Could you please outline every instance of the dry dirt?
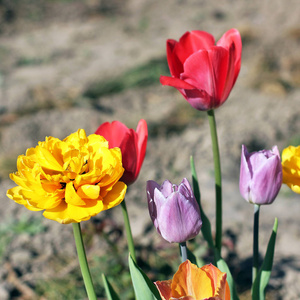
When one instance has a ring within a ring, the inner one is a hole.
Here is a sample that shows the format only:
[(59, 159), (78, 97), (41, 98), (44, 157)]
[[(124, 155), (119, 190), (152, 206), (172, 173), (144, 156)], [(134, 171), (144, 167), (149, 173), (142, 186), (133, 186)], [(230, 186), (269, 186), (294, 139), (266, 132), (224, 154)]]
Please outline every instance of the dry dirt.
[[(92, 134), (103, 121), (121, 120), (129, 127), (135, 128), (139, 119), (144, 118), (148, 123), (150, 133), (146, 158), (138, 180), (130, 189), (126, 198), (135, 239), (146, 245), (157, 240), (154, 232), (149, 236), (144, 235), (145, 227), (151, 223), (146, 207), (145, 181), (151, 179), (161, 182), (166, 179), (179, 183), (183, 177), (189, 177), (189, 156), (194, 155), (201, 187), (204, 208), (214, 225), (214, 189), (213, 168), (209, 130), (205, 114), (197, 114), (181, 96), (178, 92), (166, 87), (161, 87), (159, 83), (145, 87), (133, 87), (118, 93), (101, 96), (91, 100), (84, 96), (90, 84), (121, 76), (126, 71), (155, 59), (163, 59), (165, 55), (165, 42), (167, 38), (177, 39), (186, 31), (195, 29), (208, 31), (218, 38), (227, 30), (234, 27), (240, 30), (243, 41), (243, 55), (241, 72), (235, 87), (226, 103), (216, 111), (222, 161), (224, 210), (224, 236), (228, 239), (233, 235), (236, 241), (234, 248), (235, 257), (231, 263), (227, 249), (223, 254), (234, 268), (237, 281), (249, 280), (249, 262), (252, 244), (252, 207), (240, 197), (238, 187), (239, 165), (241, 145), (245, 144), (252, 150), (267, 149), (277, 144), (280, 151), (292, 142), (300, 144), (300, 26), (299, 22), (300, 6), (297, 0), (278, 1), (197, 0), (123, 0), (49, 1), (43, 0), (38, 6), (27, 0), (18, 8), (8, 1), (0, 1), (1, 24), (0, 33), (0, 137), (1, 189), (0, 202), (1, 232), (13, 224), (20, 221), (24, 215), (35, 216), (7, 198), (4, 193), (14, 184), (8, 179), (8, 172), (14, 170), (17, 156), (47, 136), (63, 138), (80, 128)], [(54, 276), (47, 264), (53, 255), (65, 254), (76, 259), (72, 236), (72, 228), (39, 218), (40, 224), (45, 230), (32, 236), (24, 232), (2, 247), (2, 266), (0, 270), (0, 299), (13, 299), (12, 292), (18, 290), (20, 295), (14, 299), (35, 299), (34, 282), (42, 276)], [(275, 203), (261, 209), (260, 250), (264, 253), (275, 217), (279, 218), (279, 225), (274, 265), (269, 291), (270, 299), (300, 300), (300, 239), (299, 222), (300, 196), (293, 193), (284, 185)], [(121, 212), (117, 209), (112, 213), (115, 221), (122, 225)]]

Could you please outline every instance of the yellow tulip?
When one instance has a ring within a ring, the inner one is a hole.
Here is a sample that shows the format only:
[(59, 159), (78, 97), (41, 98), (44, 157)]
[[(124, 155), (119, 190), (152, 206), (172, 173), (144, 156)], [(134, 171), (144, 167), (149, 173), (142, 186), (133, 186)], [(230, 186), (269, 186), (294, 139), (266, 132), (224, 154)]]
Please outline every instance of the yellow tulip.
[(104, 137), (94, 134), (87, 137), (84, 129), (80, 129), (63, 140), (51, 137), (47, 137), (44, 142), (39, 142), (37, 147), (26, 150), (26, 155), (20, 155), (17, 160), (17, 172), (10, 174), (10, 178), (19, 186), (7, 190), (7, 196), (30, 210), (37, 211), (44, 210), (43, 214), (46, 218), (51, 219), (63, 224), (76, 223), (87, 220), (104, 210), (111, 208), (121, 203), (125, 196), (127, 186), (118, 180), (123, 176), (122, 158), (120, 148), (108, 149), (108, 143)]
[(300, 146), (296, 147), (292, 146), (289, 146), (283, 150), (282, 155), (283, 178), (283, 183), (287, 184), (293, 191), (300, 194)]
[(180, 265), (172, 280), (154, 282), (163, 300), (202, 300), (206, 299), (217, 300), (230, 300), (230, 292), (228, 284), (226, 280), (227, 275), (211, 264), (199, 268), (188, 260)]

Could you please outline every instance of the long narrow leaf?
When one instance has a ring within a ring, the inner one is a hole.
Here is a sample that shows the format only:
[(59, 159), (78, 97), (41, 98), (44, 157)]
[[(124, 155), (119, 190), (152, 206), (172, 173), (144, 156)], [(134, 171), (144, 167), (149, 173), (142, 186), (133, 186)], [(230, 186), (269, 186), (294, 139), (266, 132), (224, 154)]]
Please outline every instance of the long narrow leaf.
[(108, 300), (120, 300), (119, 296), (117, 294), (114, 290), (113, 288), (104, 274), (102, 274), (102, 278), (104, 285), (105, 290), (107, 297)]
[(191, 155), (190, 160), (190, 162), (192, 178), (193, 188), (194, 194), (199, 205), (200, 211), (201, 212), (202, 226), (201, 230), (204, 238), (207, 242), (210, 248), (214, 250), (214, 244), (212, 235), (211, 230), (211, 225), (209, 220), (203, 210), (201, 204), (201, 198), (198, 180), (193, 157)]
[(216, 248), (214, 251), (216, 264), (220, 271), (228, 273), (227, 274), (227, 281), (230, 289), (231, 299), (232, 300), (239, 300), (239, 298), (236, 290), (235, 283), (232, 276), (229, 268), (227, 264), (224, 259), (220, 256)]
[(192, 263), (198, 266), (199, 267), (201, 267), (200, 262), (197, 258), (189, 248), (187, 248), (187, 254), (188, 258), (190, 261)]
[(264, 300), (265, 298), (266, 288), (269, 282), (273, 264), (274, 252), (275, 248), (276, 238), (278, 226), (278, 220), (279, 219), (275, 218), (272, 233), (269, 240), (266, 252), (263, 263), (252, 286), (252, 299), (259, 300)]
[(129, 267), (132, 280), (135, 293), (136, 297), (136, 300), (161, 300), (161, 298), (157, 289), (155, 286), (146, 275), (137, 265), (133, 260), (131, 256), (129, 254)]

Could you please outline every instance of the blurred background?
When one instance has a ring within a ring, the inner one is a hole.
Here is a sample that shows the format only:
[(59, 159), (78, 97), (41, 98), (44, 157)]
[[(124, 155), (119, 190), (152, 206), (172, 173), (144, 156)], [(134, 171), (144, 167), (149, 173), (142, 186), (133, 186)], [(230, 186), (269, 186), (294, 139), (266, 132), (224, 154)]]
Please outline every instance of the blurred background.
[[(179, 261), (177, 245), (167, 244), (154, 230), (147, 210), (145, 184), (150, 179), (162, 183), (166, 178), (179, 185), (183, 177), (190, 179), (189, 162), (190, 155), (194, 156), (199, 177), (204, 209), (214, 225), (214, 177), (209, 129), (206, 114), (192, 109), (177, 90), (159, 85), (159, 75), (169, 75), (165, 51), (165, 41), (169, 38), (178, 40), (185, 31), (202, 30), (212, 33), (218, 40), (224, 32), (234, 27), (240, 31), (243, 42), (242, 68), (234, 89), (226, 103), (216, 111), (220, 148), (222, 160), (224, 211), (224, 255), (236, 280), (241, 299), (250, 299), (253, 207), (241, 198), (238, 185), (241, 145), (245, 144), (250, 151), (270, 148), (276, 144), (281, 152), (286, 145), (300, 145), (300, 7), (298, 1), (184, 0), (0, 0), (0, 265), (0, 299), (86, 299), (78, 264), (71, 225), (63, 225), (44, 219), (40, 213), (32, 213), (7, 198), (5, 191), (15, 185), (7, 175), (16, 170), (16, 157), (48, 136), (63, 138), (82, 127), (90, 135), (105, 121), (119, 120), (134, 129), (141, 118), (147, 121), (149, 129), (147, 154), (138, 180), (128, 191), (126, 198), (140, 265), (153, 281), (170, 279), (177, 269)], [(261, 207), (260, 252), (264, 255), (275, 217), (280, 218), (273, 271), (266, 299), (300, 299), (300, 240), (299, 221), (300, 197), (284, 186), (277, 199), (271, 206)], [(82, 223), (87, 252), (99, 299), (106, 299), (100, 273), (105, 273), (122, 299), (134, 299), (127, 267), (127, 248), (120, 206)], [(201, 235), (189, 244), (205, 264), (213, 260)]]

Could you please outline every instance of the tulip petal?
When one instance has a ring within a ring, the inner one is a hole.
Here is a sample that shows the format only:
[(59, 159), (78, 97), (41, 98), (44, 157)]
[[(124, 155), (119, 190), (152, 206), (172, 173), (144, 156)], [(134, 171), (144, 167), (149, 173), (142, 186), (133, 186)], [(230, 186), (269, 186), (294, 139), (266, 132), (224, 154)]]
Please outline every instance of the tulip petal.
[(76, 222), (72, 216), (71, 219), (67, 212), (67, 208), (68, 204), (63, 201), (60, 201), (62, 202), (56, 207), (52, 209), (47, 209), (49, 210), (44, 211), (43, 216), (48, 219), (56, 221), (62, 224), (68, 224), (74, 222)]
[(32, 211), (38, 211), (42, 210), (42, 208), (38, 208), (32, 205), (26, 200), (24, 198), (22, 195), (22, 191), (23, 191), (21, 187), (19, 185), (8, 190), (6, 196), (15, 201), (17, 203), (23, 205), (28, 209)]
[[(155, 200), (157, 207), (157, 220), (162, 237), (171, 243), (175, 242), (179, 243), (190, 239), (194, 237), (199, 233), (202, 223), (202, 222), (199, 216), (199, 211), (195, 208), (194, 203), (188, 201), (183, 195), (178, 192), (173, 192), (163, 204), (159, 209), (157, 202), (159, 201)], [(154, 195), (157, 197), (157, 194)]]
[(161, 297), (162, 297), (162, 300), (169, 300), (171, 297), (171, 290), (172, 280), (167, 280), (165, 281), (158, 281), (154, 282), (159, 292)]
[(73, 183), (74, 182), (71, 182), (67, 183), (65, 191), (65, 199), (66, 203), (74, 205), (79, 205), (81, 206), (86, 204), (86, 202), (79, 196), (75, 190)]
[(239, 186), (240, 192), (243, 198), (248, 201), (249, 197), (250, 190), (250, 186), (252, 174), (252, 170), (249, 169), (248, 159), (249, 155), (248, 151), (246, 147), (247, 146), (242, 145), (241, 163), (240, 168), (240, 175)]
[(226, 77), (226, 80), (223, 92), (221, 96), (220, 95), (221, 100), (221, 104), (227, 99), (235, 83), (239, 70), (238, 70), (236, 75), (236, 70), (234, 54), (235, 46), (233, 43), (232, 45), (229, 49), (229, 59)]
[(175, 187), (175, 190), (177, 190), (177, 186), (175, 184), (173, 185), (169, 180), (165, 180), (161, 186), (159, 190), (160, 190), (164, 197), (167, 198), (174, 190)]
[(113, 121), (112, 123), (106, 122), (99, 126), (95, 133), (95, 134), (103, 136), (108, 142), (109, 140), (109, 148), (121, 147), (120, 146), (120, 145), (125, 135), (128, 133), (129, 129), (122, 123), (118, 121)]
[(201, 49), (208, 49), (215, 44), (215, 40), (213, 36), (210, 34), (204, 31), (200, 31), (194, 30), (196, 31), (187, 32), (181, 37), (179, 41), (175, 46), (174, 51), (181, 62), (183, 64), (189, 56)]
[(281, 187), (282, 180), (282, 176), (280, 159), (276, 154), (270, 158), (266, 159), (263, 165), (257, 170), (254, 173), (252, 180), (250, 201), (256, 204), (271, 204), (276, 197)]
[(176, 78), (165, 76), (160, 76), (160, 81), (162, 85), (166, 85), (174, 87), (178, 89), (182, 89), (193, 90), (196, 88), (194, 86), (178, 78)]
[(141, 167), (145, 157), (147, 144), (148, 135), (148, 131), (147, 124), (145, 120), (141, 119), (138, 124), (137, 127), (136, 131), (137, 137), (137, 146), (138, 150), (137, 166), (136, 176), (139, 174)]
[(181, 79), (197, 89), (206, 91), (207, 94), (212, 97), (214, 96), (214, 90), (215, 84), (214, 80), (213, 71), (209, 58), (208, 51), (206, 50), (199, 50), (188, 57), (184, 64), (184, 73), (181, 74)]
[(219, 270), (218, 268), (211, 264), (202, 267), (201, 269), (203, 269), (211, 279), (213, 291), (213, 296), (218, 298), (221, 299), (230, 299), (230, 291), (229, 286), (226, 280), (227, 275)]
[(138, 141), (137, 140), (137, 136), (134, 130), (130, 128), (123, 138), (120, 147), (122, 154), (122, 163), (125, 170), (121, 180), (128, 184), (130, 184), (134, 182), (138, 173), (137, 170), (137, 166), (138, 162), (137, 160), (138, 150), (137, 145)]
[(206, 91), (196, 89), (190, 90), (184, 89), (186, 90), (179, 90), (192, 107), (193, 107), (198, 110), (202, 111), (206, 111), (215, 108), (213, 107), (213, 103), (211, 100), (211, 96), (206, 93)]
[(193, 198), (190, 196), (194, 196), (193, 193), (192, 188), (189, 182), (186, 178), (183, 178), (183, 179), (178, 188), (178, 191), (179, 193), (184, 195), (186, 199), (188, 199)]
[[(148, 208), (151, 219), (156, 229), (159, 230), (158, 228), (157, 219), (157, 209), (156, 204), (154, 201), (154, 192), (155, 190), (159, 191), (160, 187), (161, 186), (154, 181), (150, 180), (146, 182), (148, 183), (147, 184), (146, 186), (147, 194)], [(159, 232), (160, 234), (160, 231)]]
[(182, 296), (191, 296), (197, 299), (204, 299), (212, 296), (213, 294), (212, 283), (210, 278), (206, 272), (202, 268), (198, 268), (197, 266), (193, 264), (188, 260), (180, 265), (178, 270), (175, 274), (172, 281), (172, 297), (179, 298)]
[(79, 187), (77, 191), (78, 196), (84, 199), (92, 199), (94, 200), (99, 198), (100, 190), (100, 186), (98, 185), (91, 185), (87, 184)]
[(299, 193), (300, 195), (300, 146), (296, 147), (293, 146), (289, 146), (283, 150), (282, 155), (283, 178), (283, 183), (287, 184), (295, 193)]
[(179, 78), (180, 75), (183, 71), (183, 64), (179, 59), (177, 56), (175, 50), (174, 52), (175, 47), (178, 42), (176, 40), (168, 39), (166, 45), (167, 55), (167, 59), (170, 72), (173, 77)]
[(125, 196), (127, 188), (126, 184), (122, 182), (118, 181), (109, 192), (108, 192), (103, 200), (103, 210), (106, 210), (118, 205), (122, 202)]
[[(208, 52), (210, 61), (212, 66), (213, 74), (214, 78), (213, 83), (214, 81), (214, 98), (220, 101), (224, 92), (224, 89), (228, 88), (226, 85), (228, 84), (227, 79), (228, 81), (229, 59), (229, 54), (228, 50), (222, 47), (215, 46), (210, 48)], [(221, 101), (218, 105), (217, 102), (215, 107), (216, 107), (223, 103)], [(227, 98), (227, 96), (224, 100), (224, 102)], [(230, 91), (231, 89), (232, 85), (231, 87), (230, 85)]]
[(234, 69), (234, 77), (233, 84), (234, 84), (236, 80), (240, 70), (241, 64), (242, 46), (242, 42), (240, 34), (238, 30), (236, 29), (231, 29), (225, 33), (217, 43), (217, 46), (221, 46), (228, 49), (232, 48), (233, 49), (231, 54), (230, 54), (233, 59)]
[(55, 158), (49, 150), (40, 146), (37, 146), (35, 152), (39, 163), (41, 167), (46, 168), (50, 170), (59, 171), (63, 171), (63, 169), (62, 167)]

